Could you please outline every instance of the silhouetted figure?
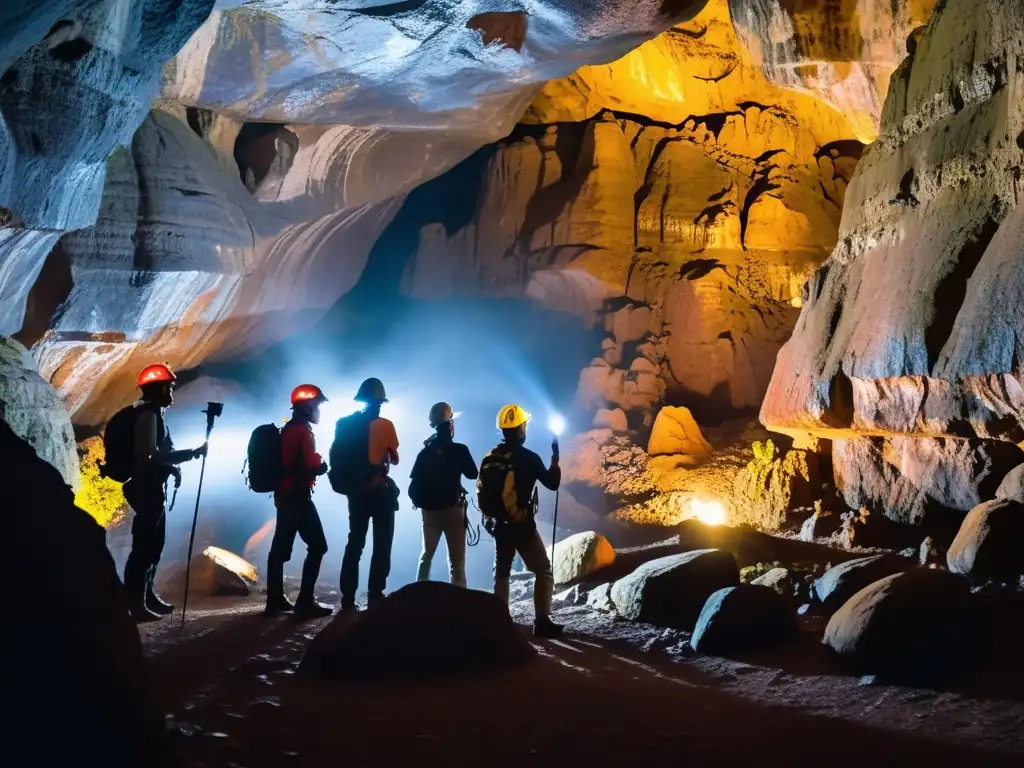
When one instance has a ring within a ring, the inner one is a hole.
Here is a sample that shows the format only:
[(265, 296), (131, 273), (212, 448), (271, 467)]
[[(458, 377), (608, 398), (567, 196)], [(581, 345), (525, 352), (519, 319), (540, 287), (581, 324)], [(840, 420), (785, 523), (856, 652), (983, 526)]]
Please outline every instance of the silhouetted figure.
[[(332, 609), (315, 601), (314, 591), (323, 558), (328, 548), (321, 520), (312, 499), (312, 493), (317, 477), (327, 472), (327, 465), (317, 452), (312, 426), (320, 422), (320, 404), (328, 400), (318, 386), (305, 384), (295, 388), (291, 396), (293, 416), (281, 432), (281, 457), (284, 474), (274, 496), (277, 513), (276, 528), (268, 559), (268, 588), (266, 612), (271, 614), (292, 611), (302, 618), (315, 618), (330, 615)], [(300, 536), (307, 548), (299, 594), (294, 607), (284, 595), (283, 575), (284, 564), (290, 560), (296, 534)]]
[[(347, 609), (355, 607), (359, 565), (371, 520), (373, 524), (373, 545), (368, 582), (370, 606), (383, 598), (390, 569), (395, 516), (397, 510), (398, 488), (388, 475), (389, 467), (398, 463), (398, 440), (394, 424), (380, 415), (381, 406), (388, 401), (382, 381), (371, 377), (363, 382), (354, 399), (365, 404), (363, 411), (339, 421), (334, 444), (354, 445), (355, 455), (348, 451), (338, 453), (341, 466), (336, 466), (335, 450), (332, 445), (331, 472), (350, 470), (358, 477), (354, 487), (344, 489), (348, 499), (350, 530), (342, 564), (340, 581), (341, 607)], [(354, 431), (358, 439), (350, 444), (348, 436), (342, 433), (348, 430)]]
[(133, 450), (135, 466), (131, 477), (123, 486), (124, 495), (135, 514), (132, 527), (132, 547), (125, 566), (124, 583), (133, 617), (140, 622), (157, 620), (173, 611), (173, 606), (160, 598), (154, 591), (156, 571), (165, 544), (167, 503), (166, 485), (169, 478), (174, 477), (176, 484), (180, 484), (180, 472), (176, 465), (204, 456), (206, 444), (197, 449), (176, 451), (163, 413), (173, 402), (173, 393), (176, 377), (167, 365), (157, 364), (146, 367), (140, 374), (137, 382), (143, 397), (134, 405)]
[(126, 596), (105, 541), (105, 531), (86, 513), (74, 505), (74, 495), (57, 470), (37, 456), (33, 449), (0, 420), (0, 480), (7, 491), (4, 520), (8, 547), (3, 561), (5, 583), (18, 586), (10, 591), (8, 620), (4, 626), (3, 693), (10, 705), (1, 720), (6, 754), (17, 764), (42, 765), (169, 766), (162, 719), (147, 695), (147, 676), (139, 633), (129, 614)]
[(435, 433), (425, 443), (414, 464), (410, 477), (409, 495), (414, 505), (421, 510), (423, 529), (423, 547), (419, 562), (417, 581), (429, 580), (432, 560), (443, 533), (448, 551), (450, 582), (454, 585), (466, 587), (465, 561), (467, 529), (468, 525), (466, 495), (461, 482), (463, 477), (474, 481), (478, 475), (477, 467), (466, 445), (454, 442), (455, 426), (453, 408), (446, 401), (433, 405), (428, 416)]
[(518, 553), (527, 569), (535, 575), (534, 595), (535, 613), (534, 635), (544, 637), (558, 637), (563, 628), (550, 619), (553, 588), (553, 573), (548, 553), (535, 523), (536, 507), (535, 489), (537, 481), (553, 492), (559, 487), (561, 474), (558, 462), (557, 443), (553, 443), (551, 465), (547, 468), (538, 455), (525, 447), (526, 427), (531, 415), (517, 405), (507, 405), (498, 412), (497, 425), (503, 436), (503, 441), (488, 453), (481, 465), (477, 487), (480, 509), (488, 520), (488, 528), (495, 540), (494, 593), (507, 604), (509, 597), (509, 582), (513, 561)]

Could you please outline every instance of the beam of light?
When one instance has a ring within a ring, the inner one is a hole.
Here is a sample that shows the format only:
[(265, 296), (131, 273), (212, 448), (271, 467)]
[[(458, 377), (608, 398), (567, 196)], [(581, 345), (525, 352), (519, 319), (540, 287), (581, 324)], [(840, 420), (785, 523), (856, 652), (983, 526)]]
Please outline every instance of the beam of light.
[(559, 414), (554, 414), (549, 418), (548, 425), (550, 430), (556, 437), (561, 435), (564, 431), (566, 427), (566, 422), (563, 416)]
[(459, 418), (462, 414), (464, 412), (460, 411), (455, 411), (452, 416), (452, 420)]
[(708, 499), (692, 498), (689, 505), (692, 515), (706, 525), (715, 526), (724, 524), (727, 519), (727, 511), (725, 505), (720, 501), (712, 499)]
[(216, 546), (209, 546), (201, 553), (221, 566), (249, 582), (256, 583), (258, 579), (256, 567), (234, 553)]

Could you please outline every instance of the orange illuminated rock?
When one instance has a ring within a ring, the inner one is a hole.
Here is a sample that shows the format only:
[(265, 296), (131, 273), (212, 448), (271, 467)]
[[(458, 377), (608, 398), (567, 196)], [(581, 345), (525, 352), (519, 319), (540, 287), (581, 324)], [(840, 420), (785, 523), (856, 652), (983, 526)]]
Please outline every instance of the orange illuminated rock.
[(698, 460), (708, 459), (713, 448), (703, 436), (689, 409), (682, 407), (665, 406), (659, 411), (654, 423), (647, 449), (648, 454), (652, 456), (679, 454)]

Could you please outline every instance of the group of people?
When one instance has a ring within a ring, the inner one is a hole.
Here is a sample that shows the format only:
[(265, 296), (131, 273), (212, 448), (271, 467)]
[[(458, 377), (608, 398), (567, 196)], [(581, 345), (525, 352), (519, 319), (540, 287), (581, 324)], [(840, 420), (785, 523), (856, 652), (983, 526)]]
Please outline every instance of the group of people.
[[(368, 608), (382, 601), (389, 572), (399, 490), (388, 471), (399, 462), (399, 442), (394, 424), (380, 414), (387, 399), (382, 381), (372, 377), (363, 382), (354, 398), (364, 407), (348, 419), (348, 427), (357, 429), (356, 454), (342, 452), (337, 435), (330, 453), (331, 467), (318, 452), (312, 427), (321, 421), (320, 407), (327, 399), (320, 387), (304, 383), (291, 392), (292, 417), (280, 432), (281, 474), (275, 493), (276, 527), (267, 563), (267, 613), (313, 618), (329, 615), (333, 609), (317, 601), (313, 594), (328, 543), (312, 495), (318, 478), (329, 474), (332, 486), (347, 497), (350, 528), (340, 574), (341, 610), (355, 609), (361, 558), (372, 523), (372, 550), (368, 581)], [(551, 563), (535, 522), (537, 483), (556, 491), (561, 480), (557, 442), (553, 442), (550, 465), (524, 446), (530, 414), (518, 405), (506, 405), (496, 416), (502, 440), (478, 466), (466, 445), (455, 442), (455, 415), (449, 403), (440, 402), (431, 407), (428, 420), (434, 430), (417, 457), (411, 473), (409, 495), (422, 514), (423, 545), (417, 579), (428, 580), (433, 557), (442, 536), (447, 540), (451, 583), (465, 588), (466, 533), (470, 525), (462, 479), (477, 480), (477, 493), (488, 530), (494, 538), (494, 594), (507, 603), (512, 565), (517, 553), (534, 576), (535, 635), (557, 637), (563, 629), (550, 619), (553, 579)], [(141, 372), (137, 382), (143, 394), (134, 409), (134, 470), (122, 489), (134, 512), (132, 549), (125, 568), (124, 581), (132, 614), (138, 622), (155, 620), (172, 612), (174, 607), (159, 597), (152, 586), (165, 539), (167, 480), (181, 477), (177, 465), (206, 455), (207, 446), (176, 451), (164, 418), (164, 410), (172, 404), (176, 377), (167, 365), (150, 365)], [(299, 592), (293, 604), (284, 593), (284, 565), (291, 557), (296, 535), (307, 547)], [(357, 481), (347, 484), (335, 480), (335, 474), (358, 464)], [(486, 503), (497, 494), (498, 503)]]

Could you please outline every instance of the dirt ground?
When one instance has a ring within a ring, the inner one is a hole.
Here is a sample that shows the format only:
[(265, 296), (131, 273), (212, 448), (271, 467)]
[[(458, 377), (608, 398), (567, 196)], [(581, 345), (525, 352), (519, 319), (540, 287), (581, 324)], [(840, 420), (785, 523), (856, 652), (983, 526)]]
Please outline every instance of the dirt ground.
[[(820, 653), (815, 627), (806, 627), (807, 643), (778, 655), (740, 661), (694, 656), (683, 633), (623, 622), (585, 608), (564, 606), (555, 614), (570, 630), (562, 640), (531, 640), (540, 657), (517, 669), (469, 677), (356, 685), (312, 679), (294, 671), (306, 646), (327, 620), (299, 623), (288, 617), (265, 618), (255, 599), (209, 600), (189, 615), (184, 632), (179, 631), (180, 615), (142, 629), (154, 685), (164, 707), (175, 750), (189, 766), (374, 766), (479, 764), (492, 766), (635, 765), (697, 761), (696, 765), (782, 764), (879, 765), (1021, 765), (1024, 758), (1024, 702), (966, 692), (915, 690), (837, 674)], [(527, 626), (530, 610), (526, 601), (513, 605), (513, 615)]]

